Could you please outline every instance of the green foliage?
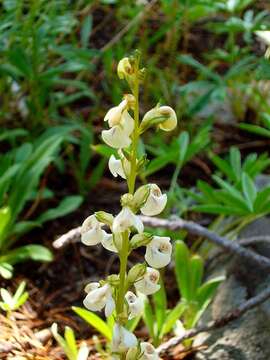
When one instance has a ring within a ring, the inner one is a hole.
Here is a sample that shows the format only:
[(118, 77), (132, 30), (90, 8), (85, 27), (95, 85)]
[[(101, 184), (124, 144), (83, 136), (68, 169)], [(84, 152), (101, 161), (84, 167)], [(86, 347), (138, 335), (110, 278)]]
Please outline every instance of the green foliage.
[(219, 284), (224, 280), (223, 276), (215, 277), (203, 283), (204, 267), (204, 263), (202, 259), (199, 255), (191, 255), (189, 250), (183, 241), (177, 240), (175, 243), (175, 274), (179, 292), (180, 299), (173, 309), (168, 309), (167, 304), (167, 299), (166, 290), (162, 281), (160, 290), (152, 296), (152, 302), (145, 297), (145, 304), (143, 318), (155, 346), (160, 344), (165, 335), (172, 331), (180, 318), (183, 322), (183, 325), (186, 329), (194, 327), (211, 301)]
[(58, 332), (58, 328), (56, 323), (54, 323), (51, 328), (51, 331), (55, 339), (63, 350), (68, 360), (87, 360), (89, 352), (89, 350), (85, 343), (82, 343), (80, 347), (78, 348), (77, 346), (74, 332), (70, 327), (66, 326), (65, 328), (64, 337), (61, 336)]
[(0, 289), (0, 293), (2, 300), (1, 302), (0, 300), (0, 308), (4, 311), (10, 314), (10, 312), (15, 311), (21, 307), (26, 301), (27, 300), (29, 295), (27, 291), (25, 291), (25, 288), (26, 284), (23, 280), (23, 282), (21, 282), (16, 291), (14, 295), (10, 294), (9, 291), (3, 288)]
[(73, 211), (81, 204), (82, 198), (78, 196), (69, 196), (63, 199), (55, 208), (45, 211), (35, 218), (32, 218), (32, 214), (39, 202), (46, 198), (47, 194), (52, 192), (48, 189), (40, 187), (40, 180), (46, 169), (57, 157), (62, 144), (70, 130), (64, 127), (62, 130), (58, 129), (57, 134), (50, 131), (45, 133), (33, 142), (26, 142), (21, 145), (14, 148), (5, 154), (0, 154), (0, 169), (2, 175), (0, 181), (0, 272), (3, 277), (11, 277), (13, 265), (24, 260), (29, 259), (40, 261), (50, 261), (52, 257), (51, 253), (41, 245), (27, 245), (15, 249), (11, 249), (18, 238), (33, 228), (40, 226), (47, 221), (63, 216)]

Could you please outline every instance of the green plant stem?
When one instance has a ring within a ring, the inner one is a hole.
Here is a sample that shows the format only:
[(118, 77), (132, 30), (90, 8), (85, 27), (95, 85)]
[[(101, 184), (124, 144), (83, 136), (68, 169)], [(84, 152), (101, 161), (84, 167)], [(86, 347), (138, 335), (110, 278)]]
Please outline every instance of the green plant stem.
[[(134, 83), (133, 90), (133, 94), (135, 98), (134, 117), (134, 130), (132, 138), (131, 160), (131, 168), (130, 175), (128, 181), (129, 193), (132, 194), (134, 193), (136, 180), (137, 172), (136, 166), (137, 158), (137, 151), (139, 136), (139, 83), (138, 76), (136, 76)], [(138, 64), (137, 67), (137, 73), (138, 71)]]
[(124, 299), (126, 287), (126, 272), (127, 262), (129, 251), (129, 235), (128, 231), (127, 231), (122, 234), (122, 247), (120, 257), (120, 269), (119, 282), (120, 280), (117, 305), (117, 316), (121, 315), (123, 313), (124, 309)]

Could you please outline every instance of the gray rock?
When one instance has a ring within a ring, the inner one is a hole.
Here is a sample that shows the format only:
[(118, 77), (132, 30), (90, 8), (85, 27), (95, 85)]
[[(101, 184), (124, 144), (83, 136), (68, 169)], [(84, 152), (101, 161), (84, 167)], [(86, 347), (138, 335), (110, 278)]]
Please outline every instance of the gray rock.
[[(201, 351), (196, 356), (197, 360), (270, 360), (270, 300), (263, 304), (247, 312), (244, 316), (220, 329), (207, 333), (200, 334), (195, 338), (194, 345), (198, 346), (204, 344), (208, 345), (208, 349)], [(213, 319), (219, 318), (235, 308), (244, 301), (257, 294), (270, 284), (270, 274), (245, 262), (235, 258), (228, 261), (228, 257), (224, 263), (226, 268), (227, 278), (225, 282), (220, 286), (214, 300), (202, 318), (200, 323), (206, 323)], [(240, 236), (240, 238), (261, 235), (270, 234), (270, 218), (263, 218), (256, 221), (243, 230)], [(270, 256), (270, 246), (267, 244), (256, 245), (256, 251), (266, 256)]]

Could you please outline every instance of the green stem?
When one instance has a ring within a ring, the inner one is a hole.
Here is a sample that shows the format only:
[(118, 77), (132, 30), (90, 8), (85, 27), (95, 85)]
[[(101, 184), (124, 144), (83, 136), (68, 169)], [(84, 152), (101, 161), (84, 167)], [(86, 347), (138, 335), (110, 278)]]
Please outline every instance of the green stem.
[[(126, 288), (126, 273), (127, 261), (129, 253), (129, 235), (128, 231), (127, 231), (122, 234), (122, 247), (120, 257), (120, 271), (119, 282), (120, 280), (119, 289), (117, 303), (116, 312), (117, 310), (117, 317), (123, 313), (124, 309), (124, 299)], [(117, 319), (120, 320), (121, 323), (121, 319)]]

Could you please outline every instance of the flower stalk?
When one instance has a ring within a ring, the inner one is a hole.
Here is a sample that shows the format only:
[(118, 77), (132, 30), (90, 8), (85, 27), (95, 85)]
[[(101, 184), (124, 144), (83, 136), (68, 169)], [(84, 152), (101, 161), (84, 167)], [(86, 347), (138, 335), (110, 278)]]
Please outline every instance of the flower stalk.
[[(134, 334), (129, 331), (126, 327), (128, 320), (142, 315), (143, 303), (141, 294), (150, 295), (158, 291), (160, 287), (159, 282), (160, 274), (158, 269), (162, 268), (170, 262), (172, 249), (170, 238), (155, 236), (144, 231), (143, 223), (137, 213), (153, 216), (162, 212), (166, 205), (167, 197), (156, 184), (147, 184), (136, 189), (136, 178), (140, 170), (146, 165), (145, 157), (139, 159), (138, 152), (139, 136), (152, 127), (157, 127), (165, 131), (172, 131), (178, 122), (174, 110), (167, 106), (157, 106), (146, 113), (141, 122), (139, 115), (139, 88), (145, 73), (144, 69), (140, 69), (140, 52), (135, 52), (134, 56), (124, 58), (119, 62), (117, 71), (119, 78), (125, 80), (129, 86), (132, 94), (125, 94), (119, 105), (110, 109), (105, 116), (104, 120), (110, 128), (102, 131), (102, 138), (106, 144), (118, 150), (118, 155), (112, 155), (109, 161), (109, 169), (114, 177), (119, 176), (127, 181), (128, 193), (121, 196), (121, 210), (116, 216), (101, 211), (89, 216), (82, 224), (82, 242), (88, 246), (100, 244), (106, 249), (118, 253), (120, 266), (118, 274), (112, 274), (102, 281), (88, 284), (85, 289), (87, 293), (84, 304), (89, 310), (98, 311), (105, 309), (105, 317), (112, 316), (115, 323), (110, 358), (116, 360), (157, 360), (158, 356), (153, 346), (149, 343), (139, 342)], [(145, 255), (145, 262), (136, 264), (128, 271), (128, 258), (131, 252), (142, 246), (146, 248)], [(108, 227), (112, 233), (106, 232)]]

